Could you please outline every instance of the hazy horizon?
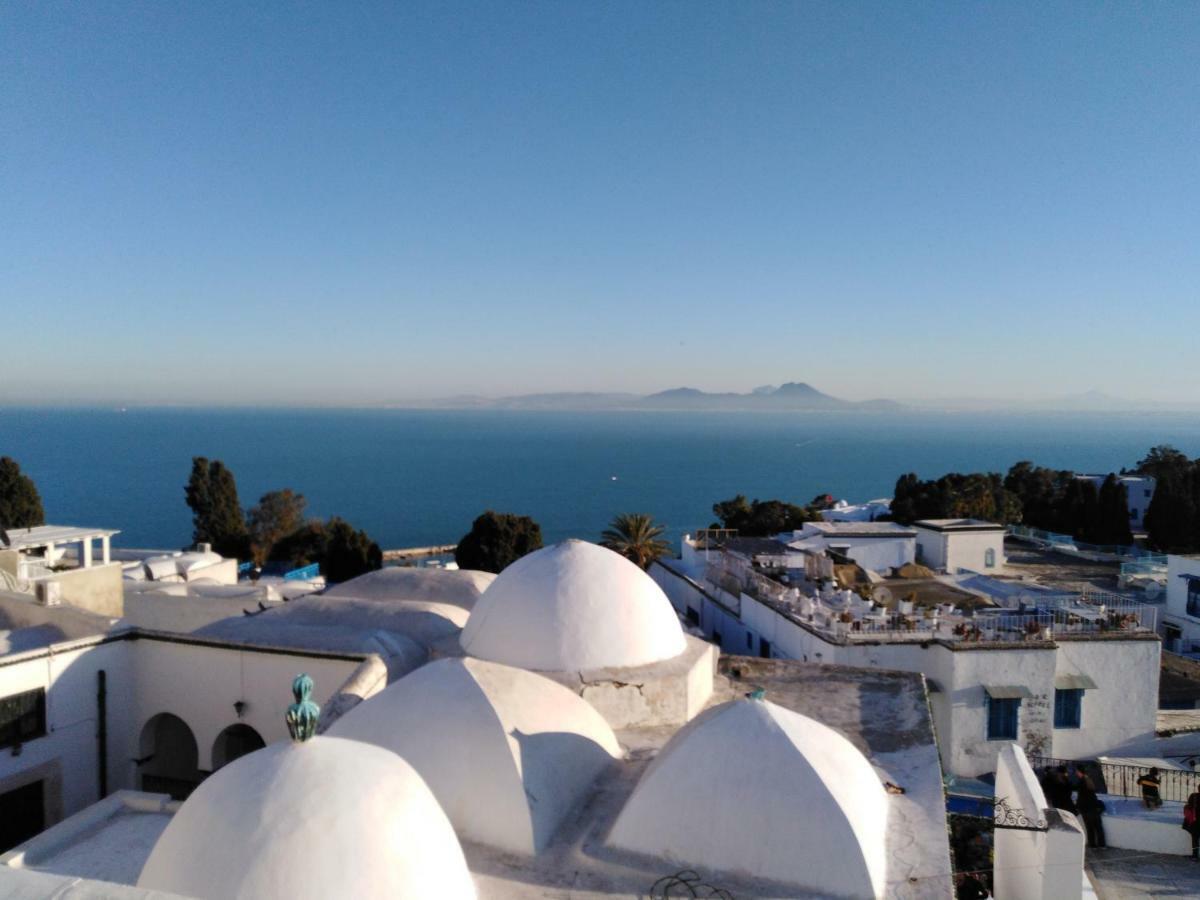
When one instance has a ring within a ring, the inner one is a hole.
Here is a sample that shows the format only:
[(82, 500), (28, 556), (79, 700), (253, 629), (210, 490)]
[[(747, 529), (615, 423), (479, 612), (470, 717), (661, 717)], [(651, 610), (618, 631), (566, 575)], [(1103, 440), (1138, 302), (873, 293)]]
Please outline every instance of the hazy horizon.
[(0, 233), (1, 405), (369, 406), (548, 392), (748, 391), (760, 385), (802, 380), (838, 398), (919, 403), (1048, 401), (1096, 390), (1128, 402), (1193, 403), (1200, 390), (1194, 343), (1200, 330), (1200, 66), (1200, 6), (914, 4), (409, 4), (298, 6), (13, 3), (0, 7), (0, 185), (7, 225)]

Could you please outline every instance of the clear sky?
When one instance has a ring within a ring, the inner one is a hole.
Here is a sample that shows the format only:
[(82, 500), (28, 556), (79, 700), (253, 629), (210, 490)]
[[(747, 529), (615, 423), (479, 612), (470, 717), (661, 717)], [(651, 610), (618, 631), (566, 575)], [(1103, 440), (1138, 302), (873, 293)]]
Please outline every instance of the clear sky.
[(497, 394), (552, 390), (653, 390), (682, 385), (728, 390), (798, 379), (847, 398), (964, 396), (1043, 397), (1097, 388), (1116, 395), (1190, 401), (1200, 395), (1200, 5), (1193, 3), (441, 3), (203, 3), (2, 3), (0, 18), (0, 402), (369, 403), (466, 393)]

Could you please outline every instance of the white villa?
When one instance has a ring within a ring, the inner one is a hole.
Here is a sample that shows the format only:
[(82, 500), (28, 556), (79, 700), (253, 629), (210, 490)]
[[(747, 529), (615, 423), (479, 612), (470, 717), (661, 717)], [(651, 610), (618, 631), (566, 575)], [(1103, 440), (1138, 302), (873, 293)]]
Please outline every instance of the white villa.
[[(1127, 490), (1127, 506), (1131, 530), (1140, 531), (1144, 529), (1144, 519), (1153, 497), (1157, 480), (1152, 476), (1130, 475), (1118, 475), (1117, 479)], [(1074, 477), (1092, 482), (1098, 490), (1106, 479), (1108, 475), (1100, 474), (1078, 474)]]

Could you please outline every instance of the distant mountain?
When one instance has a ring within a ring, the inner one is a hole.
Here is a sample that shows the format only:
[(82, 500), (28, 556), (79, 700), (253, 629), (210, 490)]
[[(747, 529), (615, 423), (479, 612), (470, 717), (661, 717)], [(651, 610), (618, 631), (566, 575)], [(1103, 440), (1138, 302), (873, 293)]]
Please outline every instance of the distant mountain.
[(415, 405), (423, 407), (540, 410), (592, 410), (615, 409), (685, 410), (890, 410), (902, 408), (900, 404), (890, 400), (846, 401), (824, 393), (805, 383), (791, 382), (778, 386), (757, 387), (750, 393), (711, 393), (688, 387), (675, 388), (645, 396), (628, 393), (575, 392), (547, 393), (488, 398), (472, 395), (454, 397)]
[(900, 408), (900, 404), (889, 400), (875, 400), (860, 402), (843, 400), (824, 393), (806, 383), (789, 382), (777, 387), (756, 389), (751, 393), (709, 393), (692, 388), (683, 387), (652, 394), (642, 399), (637, 405), (642, 408), (706, 410), (794, 410), (847, 409), (887, 410)]

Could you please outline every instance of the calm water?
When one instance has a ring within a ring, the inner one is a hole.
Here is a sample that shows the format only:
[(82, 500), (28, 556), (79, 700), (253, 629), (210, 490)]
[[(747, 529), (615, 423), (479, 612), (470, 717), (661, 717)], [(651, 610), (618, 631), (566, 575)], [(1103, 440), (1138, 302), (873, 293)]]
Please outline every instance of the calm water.
[(38, 483), (49, 521), (122, 528), (118, 543), (125, 546), (177, 546), (190, 541), (190, 516), (182, 492), (193, 454), (221, 458), (234, 470), (244, 506), (269, 489), (290, 487), (306, 495), (312, 515), (343, 515), (388, 548), (456, 541), (486, 507), (533, 515), (550, 541), (568, 536), (595, 537), (615, 513), (647, 511), (669, 527), (672, 537), (712, 521), (711, 503), (740, 492), (752, 497), (778, 497), (803, 503), (822, 491), (854, 501), (890, 495), (897, 476), (908, 470), (930, 478), (948, 471), (1003, 470), (1025, 457), (1051, 466), (1105, 472), (1132, 464), (1154, 443), (1171, 443), (1193, 456), (1200, 455), (1200, 418), (1193, 414), (1090, 414), (1062, 415), (798, 413), (585, 413), (485, 411), (384, 411), (12, 410), (0, 410), (0, 455), (13, 455)]

